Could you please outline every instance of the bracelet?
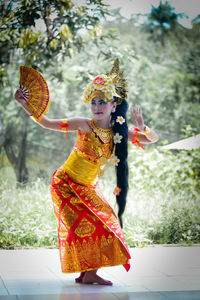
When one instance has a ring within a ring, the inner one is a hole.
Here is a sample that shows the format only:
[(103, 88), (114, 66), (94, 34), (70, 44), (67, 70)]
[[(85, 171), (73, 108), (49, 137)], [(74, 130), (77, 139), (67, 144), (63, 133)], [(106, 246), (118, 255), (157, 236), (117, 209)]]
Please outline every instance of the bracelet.
[(149, 127), (147, 126), (145, 126), (144, 134), (147, 136), (149, 135), (151, 131)]
[(145, 149), (139, 141), (140, 139), (141, 134), (139, 129), (136, 127), (134, 127), (133, 136), (132, 140), (132, 144), (135, 144), (136, 143), (138, 147), (142, 148), (144, 151)]

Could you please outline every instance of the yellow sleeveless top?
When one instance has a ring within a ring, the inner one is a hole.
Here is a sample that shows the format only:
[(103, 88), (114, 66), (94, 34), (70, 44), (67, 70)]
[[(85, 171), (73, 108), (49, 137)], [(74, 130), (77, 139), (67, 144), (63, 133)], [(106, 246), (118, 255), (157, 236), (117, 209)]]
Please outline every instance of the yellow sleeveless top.
[(103, 169), (108, 163), (112, 156), (114, 152), (113, 135), (112, 129), (103, 129), (97, 126), (96, 122), (92, 118), (88, 123), (92, 131), (78, 131), (76, 141), (73, 150), (69, 156), (67, 160), (62, 167), (73, 180), (78, 183), (85, 185), (95, 185), (99, 176), (102, 176), (104, 172)]

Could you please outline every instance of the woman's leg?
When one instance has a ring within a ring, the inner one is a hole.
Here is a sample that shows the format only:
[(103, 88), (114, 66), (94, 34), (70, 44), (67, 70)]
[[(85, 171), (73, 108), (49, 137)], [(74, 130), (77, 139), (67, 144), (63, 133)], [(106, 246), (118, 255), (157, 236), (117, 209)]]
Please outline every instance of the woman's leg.
[(92, 271), (88, 271), (83, 275), (82, 282), (84, 284), (90, 284), (97, 283), (101, 285), (111, 285), (114, 283), (110, 282), (112, 281), (106, 280), (96, 274), (97, 272), (97, 270), (90, 270)]

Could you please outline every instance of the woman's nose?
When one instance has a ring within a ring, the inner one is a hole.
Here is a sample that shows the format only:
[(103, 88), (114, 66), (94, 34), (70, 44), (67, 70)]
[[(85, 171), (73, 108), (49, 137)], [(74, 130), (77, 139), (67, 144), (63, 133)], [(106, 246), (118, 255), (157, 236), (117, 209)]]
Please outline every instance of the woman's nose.
[(95, 108), (97, 112), (100, 108), (100, 104), (98, 103), (96, 103)]

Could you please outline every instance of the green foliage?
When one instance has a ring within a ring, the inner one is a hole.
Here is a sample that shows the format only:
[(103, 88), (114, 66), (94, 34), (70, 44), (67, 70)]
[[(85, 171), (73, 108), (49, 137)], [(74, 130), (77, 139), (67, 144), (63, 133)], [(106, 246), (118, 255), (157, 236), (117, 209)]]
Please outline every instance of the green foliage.
[(106, 6), (102, 0), (95, 1), (91, 0), (86, 1), (84, 5), (79, 5), (70, 0), (66, 1), (48, 0), (37, 1), (29, 0), (17, 0), (13, 1), (9, 1), (9, 5), (6, 0), (1, 6), (0, 16), (1, 20), (0, 26), (1, 32), (0, 38), (1, 50), (1, 57), (0, 62), (2, 66), (1, 73), (2, 83), (6, 74), (6, 65), (15, 59), (20, 55), (21, 64), (23, 63), (34, 67), (41, 70), (52, 64), (53, 62), (57, 62), (58, 57), (72, 56), (76, 51), (80, 51), (84, 45), (84, 41), (79, 33), (81, 29), (92, 31), (103, 17), (108, 14), (107, 4)]
[[(23, 64), (28, 65), (40, 70), (51, 66), (53, 68), (66, 57), (73, 57), (77, 51), (81, 51), (84, 46), (84, 39), (80, 36), (80, 31), (84, 30), (94, 34), (96, 39), (104, 32), (98, 32), (98, 23), (108, 12), (107, 7), (102, 0), (95, 1), (91, 0), (86, 1), (82, 6), (75, 4), (70, 0), (66, 1), (56, 0), (52, 1), (46, 0), (39, 1), (27, 0), (16, 0), (8, 2), (6, 0), (1, 6), (2, 9), (0, 13), (1, 18), (0, 27), (1, 31), (0, 40), (1, 47), (0, 52), (0, 80), (5, 89), (1, 90), (0, 94), (2, 111), (1, 122), (5, 130), (4, 144), (5, 152), (16, 173), (17, 178), (19, 183), (28, 181), (28, 170), (26, 166), (27, 140), (31, 138), (34, 142), (34, 127), (32, 123), (29, 128), (32, 132), (32, 135), (27, 135), (28, 131), (29, 123), (24, 113), (13, 100), (14, 92), (14, 85), (18, 87), (16, 83), (19, 81), (19, 74), (18, 70), (19, 66)], [(41, 146), (46, 146), (47, 138), (42, 138)]]
[[(159, 144), (164, 140), (171, 142), (181, 139), (181, 130), (188, 124), (196, 129), (200, 127), (199, 100), (200, 92), (198, 82), (199, 51), (198, 32), (196, 27), (189, 30), (178, 29), (180, 39), (170, 36), (164, 47), (148, 39), (148, 34), (141, 32), (138, 26), (136, 16), (129, 20), (123, 19), (118, 12), (113, 14), (113, 21), (101, 22), (86, 30), (85, 25), (74, 34), (68, 22), (63, 23), (63, 38), (65, 34), (71, 39), (68, 29), (72, 32), (72, 44), (76, 35), (82, 41), (78, 53), (74, 56), (73, 51), (75, 47), (70, 47), (70, 56), (65, 52), (70, 42), (67, 38), (63, 41), (67, 45), (59, 52), (57, 46), (62, 39), (59, 34), (59, 26), (56, 31), (59, 38), (53, 36), (49, 56), (55, 47), (59, 53), (55, 53), (54, 58), (46, 60), (41, 57), (38, 65), (40, 69), (45, 63), (47, 68), (42, 72), (47, 81), (50, 91), (50, 105), (48, 116), (54, 118), (68, 118), (74, 116), (83, 116), (90, 117), (90, 107), (80, 101), (83, 87), (87, 84), (90, 78), (108, 70), (112, 65), (114, 58), (119, 57), (121, 66), (128, 83), (128, 101), (130, 106), (136, 103), (142, 108), (145, 123), (156, 130), (160, 137)], [(49, 176), (49, 168), (44, 167), (53, 163), (50, 173), (52, 173), (53, 168), (62, 163), (72, 147), (75, 135), (70, 134), (66, 144), (63, 134), (45, 130), (30, 120), (27, 141), (27, 156), (31, 161), (42, 160), (42, 164), (37, 166), (29, 167), (32, 175), (36, 176), (41, 174)], [(0, 90), (0, 98), (2, 109), (1, 114), (2, 122), (6, 130), (6, 134), (16, 154), (19, 154), (22, 137), (22, 132), (25, 125), (24, 114), (17, 104), (13, 100), (14, 91), (18, 87), (19, 75), (19, 65), (25, 62), (25, 50), (13, 52), (12, 60), (2, 73), (6, 72), (7, 78), (3, 77), (5, 87)], [(38, 33), (29, 26), (23, 30), (22, 37), (30, 40)], [(87, 6), (87, 12), (94, 17), (100, 16), (103, 11), (98, 6)], [(46, 51), (43, 47), (36, 39), (33, 43), (33, 51), (41, 51), (43, 56)], [(7, 46), (7, 39), (12, 32), (9, 28), (4, 26), (7, 31), (0, 36)], [(74, 9), (78, 14), (79, 8), (69, 7), (62, 13), (67, 14), (72, 13)], [(30, 5), (31, 9), (40, 4), (29, 1), (20, 5)], [(43, 157), (44, 149), (49, 149), (46, 162)], [(29, 45), (29, 57), (33, 57)], [(6, 16), (13, 11), (10, 7)], [(87, 18), (81, 9), (80, 14)], [(82, 23), (76, 26), (81, 26), (88, 22)], [(53, 3), (51, 9), (56, 9)], [(41, 36), (48, 34), (44, 31)], [(128, 118), (131, 125), (130, 113)], [(63, 5), (61, 0), (58, 5)], [(58, 22), (52, 26), (58, 26)], [(64, 2), (69, 4), (70, 0)], [(103, 5), (102, 9), (107, 9)]]
[(198, 108), (200, 91), (197, 82), (199, 76), (197, 70), (200, 62), (199, 57), (200, 41), (198, 37), (197, 31), (200, 25), (196, 24), (192, 29), (188, 29), (178, 26), (175, 34), (169, 35), (165, 42), (165, 46), (148, 39), (149, 35), (145, 32), (141, 32), (141, 27), (137, 26), (138, 17), (134, 16), (129, 21), (118, 17), (117, 24), (115, 20), (106, 24), (108, 30), (115, 30), (115, 36), (120, 37), (120, 41), (116, 40), (112, 43), (118, 50), (121, 64), (128, 82), (128, 100), (130, 104), (137, 104), (142, 108), (145, 122), (156, 129), (162, 139), (166, 139), (172, 142), (180, 138), (181, 130), (186, 124), (190, 124), (194, 128), (200, 128), (200, 114)]
[[(173, 152), (159, 149), (151, 149), (141, 150), (135, 146), (130, 145), (129, 158), (129, 190), (127, 207), (124, 216), (124, 232), (128, 245), (140, 247), (149, 244), (174, 244), (189, 245), (200, 242), (200, 172), (200, 150)], [(53, 211), (53, 206), (50, 195), (49, 186), (44, 180), (38, 179), (33, 183), (21, 189), (16, 189), (9, 169), (5, 171), (4, 167), (1, 171), (1, 208), (0, 225), (1, 231), (0, 246), (5, 248), (14, 247), (35, 247), (40, 246), (57, 247), (57, 237), (56, 220)], [(114, 166), (112, 166), (106, 170), (104, 177), (100, 179), (98, 187), (103, 190), (106, 197), (117, 213), (117, 207), (113, 193), (115, 185)]]
[[(130, 106), (137, 104), (142, 108), (145, 123), (159, 134), (160, 140), (156, 145), (149, 145), (144, 153), (133, 146), (129, 156), (130, 170), (130, 185), (128, 205), (124, 218), (125, 234), (129, 244), (139, 246), (150, 243), (195, 243), (199, 241), (199, 150), (174, 152), (153, 150), (155, 146), (174, 141), (199, 133), (200, 122), (199, 105), (200, 94), (199, 83), (200, 49), (198, 20), (194, 21), (192, 29), (186, 29), (178, 25), (175, 29), (169, 28), (164, 45), (149, 39), (149, 34), (140, 30), (136, 16), (129, 20), (122, 18), (118, 12), (113, 13), (113, 21), (99, 22), (107, 10), (102, 1), (86, 1), (85, 6), (73, 6), (71, 1), (21, 1), (17, 0), (1, 3), (1, 19), (0, 52), (1, 62), (0, 71), (3, 87), (0, 91), (1, 115), (7, 138), (15, 155), (19, 156), (23, 129), (27, 120), (22, 110), (12, 98), (19, 82), (19, 65), (26, 63), (35, 66), (41, 70), (47, 81), (50, 91), (50, 105), (48, 116), (54, 118), (67, 118), (75, 116), (90, 117), (90, 108), (81, 101), (82, 90), (91, 78), (110, 69), (115, 58), (119, 57), (121, 67), (128, 82), (128, 101)], [(55, 219), (53, 215), (49, 192), (46, 183), (55, 169), (64, 162), (70, 152), (74, 142), (76, 133), (68, 134), (67, 143), (64, 134), (46, 130), (30, 120), (28, 124), (27, 150), (28, 166), (30, 178), (33, 182), (38, 178), (37, 186), (33, 183), (21, 190), (14, 188), (15, 176), (9, 167), (9, 174), (3, 177), (1, 196), (6, 209), (3, 213), (1, 226), (3, 238), (2, 245), (6, 247), (10, 245), (56, 245)], [(18, 206), (21, 201), (24, 207), (31, 207), (34, 213), (28, 212), (28, 218), (37, 220), (36, 227), (51, 224), (47, 237), (43, 231), (37, 234), (31, 230), (33, 222), (23, 228), (23, 220), (27, 225), (26, 214), (22, 209), (21, 221), (16, 222), (21, 207), (13, 212), (13, 208)], [(112, 191), (115, 185), (114, 169), (110, 168), (99, 185), (116, 210), (115, 201)], [(4, 163), (6, 156), (5, 151), (1, 150), (1, 174), (5, 172)], [(42, 27), (36, 24), (43, 19)], [(132, 123), (129, 113), (128, 118), (130, 127)], [(26, 240), (30, 233), (31, 239), (26, 244)], [(39, 207), (39, 216), (34, 215)], [(12, 173), (12, 180), (6, 180)], [(8, 229), (11, 227), (16, 236)], [(38, 201), (44, 198), (46, 203)], [(36, 9), (40, 2), (41, 8)], [(48, 211), (47, 217), (43, 212)], [(107, 182), (112, 183), (108, 187)], [(14, 221), (15, 227), (11, 226)]]
[(53, 247), (57, 246), (57, 239), (56, 220), (53, 211), (53, 207), (50, 198), (49, 186), (39, 179), (34, 183), (21, 189), (17, 189), (14, 185), (10, 186), (8, 181), (2, 178), (1, 183), (1, 189), (0, 191), (2, 208), (0, 218), (0, 244), (2, 248), (30, 247), (35, 246), (33, 247), (49, 246)]
[(128, 207), (127, 209), (128, 213), (125, 217), (125, 234), (129, 242), (133, 245), (140, 245), (152, 243), (163, 243), (167, 244), (174, 243), (178, 243), (187, 244), (200, 242), (200, 175), (199, 171), (200, 167), (200, 149), (189, 151), (170, 152), (170, 151), (156, 149), (152, 150), (148, 149), (144, 152), (132, 148), (129, 153), (130, 167), (130, 186)]

